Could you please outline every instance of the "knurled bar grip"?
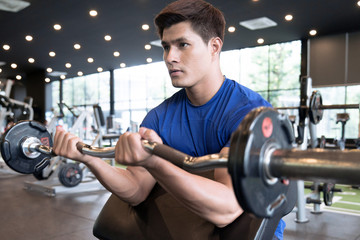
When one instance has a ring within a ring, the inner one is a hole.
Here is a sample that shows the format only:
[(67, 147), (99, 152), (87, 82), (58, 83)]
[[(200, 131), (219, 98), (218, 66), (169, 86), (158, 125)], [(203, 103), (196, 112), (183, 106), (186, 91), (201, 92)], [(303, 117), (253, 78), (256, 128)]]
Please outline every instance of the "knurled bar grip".
[(359, 158), (360, 150), (341, 150), (309, 149), (305, 151), (291, 149), (293, 150), (284, 150), (278, 149), (273, 152), (268, 166), (271, 177), (297, 179), (308, 181), (316, 181), (323, 180), (329, 182), (333, 182), (345, 184), (356, 184), (360, 183), (360, 160)]
[[(185, 160), (191, 158), (191, 156), (174, 149), (166, 145), (150, 142), (146, 140), (142, 140), (143, 147), (151, 153), (155, 155), (163, 158), (180, 167), (182, 167)], [(115, 158), (115, 147), (100, 148), (85, 144), (79, 141), (76, 145), (78, 150), (82, 153), (88, 155), (103, 158)]]

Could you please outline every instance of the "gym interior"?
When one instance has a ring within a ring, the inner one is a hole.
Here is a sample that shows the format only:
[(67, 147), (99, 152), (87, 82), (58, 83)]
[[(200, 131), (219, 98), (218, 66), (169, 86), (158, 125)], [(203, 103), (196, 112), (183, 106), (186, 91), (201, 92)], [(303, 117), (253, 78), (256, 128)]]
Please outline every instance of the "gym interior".
[[(0, 0), (1, 47), (0, 52), (0, 127), (1, 134), (0, 185), (0, 238), (13, 240), (46, 239), (62, 240), (117, 239), (116, 232), (116, 199), (99, 181), (86, 165), (53, 154), (51, 148), (58, 125), (83, 140), (83, 154), (98, 154), (107, 164), (121, 168), (127, 168), (114, 160), (114, 148), (120, 136), (126, 132), (137, 132), (146, 114), (180, 89), (172, 86), (168, 71), (163, 60), (163, 49), (154, 25), (154, 17), (171, 1), (165, 0), (112, 0), (104, 1), (86, 0), (68, 1)], [(208, 168), (227, 167), (240, 205), (253, 217), (268, 220), (280, 215), (286, 224), (282, 239), (360, 240), (360, 0), (274, 1), (255, 0), (237, 1), (207, 0), (223, 12), (226, 20), (225, 37), (220, 58), (221, 70), (225, 76), (257, 92), (272, 105), (274, 109), (252, 114), (254, 124), (248, 123), (248, 131), (256, 133), (255, 129), (264, 129), (265, 119), (262, 124), (256, 121), (264, 116), (273, 122), (276, 135), (275, 143), (255, 142), (243, 149), (243, 144), (236, 145), (236, 139), (244, 139), (241, 131), (233, 138), (225, 166), (221, 155), (216, 155), (217, 163)], [(255, 169), (247, 169), (250, 175), (244, 176), (237, 172), (251, 164), (257, 164)], [(199, 159), (194, 157), (194, 164), (183, 163), (185, 169), (196, 170)], [(261, 235), (258, 228), (255, 239), (272, 239), (267, 235)], [(235, 239), (252, 239), (240, 235)], [(169, 239), (182, 239), (173, 234)], [(156, 147), (149, 146), (155, 154)], [(282, 183), (289, 178), (290, 184)]]

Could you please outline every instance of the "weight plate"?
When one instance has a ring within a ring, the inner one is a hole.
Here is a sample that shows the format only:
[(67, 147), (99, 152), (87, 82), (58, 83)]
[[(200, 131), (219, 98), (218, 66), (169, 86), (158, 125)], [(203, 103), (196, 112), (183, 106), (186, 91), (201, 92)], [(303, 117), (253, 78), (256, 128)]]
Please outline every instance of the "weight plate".
[(59, 181), (66, 187), (74, 187), (81, 183), (82, 179), (82, 170), (79, 165), (80, 164), (72, 163), (66, 163), (61, 169), (58, 174)]
[(39, 171), (48, 165), (49, 161), (49, 156), (45, 154), (41, 153), (36, 157), (31, 158), (25, 155), (22, 149), (22, 143), (25, 139), (29, 137), (33, 137), (39, 140), (42, 145), (46, 145), (52, 147), (53, 142), (51, 136), (48, 132), (46, 128), (41, 123), (34, 121), (20, 121), (14, 125), (10, 128), (2, 135), (0, 145), (1, 153), (2, 157), (7, 165), (12, 169), (17, 172), (25, 174), (30, 174)]
[(292, 210), (296, 202), (297, 189), (295, 181), (289, 181), (289, 184), (283, 184), (280, 179), (269, 179), (264, 168), (264, 161), (270, 160), (264, 158), (264, 154), (275, 149), (291, 149), (294, 138), (291, 124), (287, 116), (276, 111), (270, 108), (261, 107), (251, 111), (242, 121), (238, 128), (232, 135), (231, 142), (228, 165), (228, 169), (232, 179), (234, 189), (238, 202), (244, 210), (258, 217), (269, 218), (275, 216), (284, 216)]
[(309, 116), (310, 120), (313, 124), (317, 124), (322, 120), (323, 114), (323, 109), (321, 109), (322, 103), (322, 97), (319, 91), (313, 91), (313, 92), (310, 98), (309, 112)]

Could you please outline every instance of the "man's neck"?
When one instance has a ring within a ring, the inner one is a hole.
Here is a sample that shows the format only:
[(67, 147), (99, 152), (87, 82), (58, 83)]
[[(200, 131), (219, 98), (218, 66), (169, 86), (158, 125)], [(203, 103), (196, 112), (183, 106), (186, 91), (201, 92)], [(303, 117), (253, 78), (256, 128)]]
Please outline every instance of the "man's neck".
[(191, 87), (185, 89), (186, 91), (187, 96), (191, 103), (196, 106), (200, 106), (206, 104), (218, 91), (221, 87), (225, 79), (225, 75), (224, 77), (220, 72), (214, 76), (204, 81), (199, 82), (196, 86)]

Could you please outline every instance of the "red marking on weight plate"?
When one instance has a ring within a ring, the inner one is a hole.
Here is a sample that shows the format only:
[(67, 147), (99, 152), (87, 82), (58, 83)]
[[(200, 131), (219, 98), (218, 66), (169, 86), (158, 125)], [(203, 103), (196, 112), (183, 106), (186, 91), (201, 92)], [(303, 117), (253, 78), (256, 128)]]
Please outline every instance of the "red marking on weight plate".
[(48, 137), (44, 137), (40, 139), (41, 144), (44, 145), (49, 146), (50, 145), (49, 140), (49, 138)]
[(269, 138), (271, 135), (273, 131), (273, 126), (272, 119), (269, 117), (265, 117), (262, 123), (262, 132), (264, 137)]

